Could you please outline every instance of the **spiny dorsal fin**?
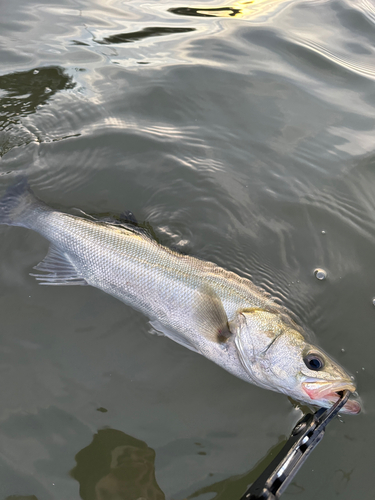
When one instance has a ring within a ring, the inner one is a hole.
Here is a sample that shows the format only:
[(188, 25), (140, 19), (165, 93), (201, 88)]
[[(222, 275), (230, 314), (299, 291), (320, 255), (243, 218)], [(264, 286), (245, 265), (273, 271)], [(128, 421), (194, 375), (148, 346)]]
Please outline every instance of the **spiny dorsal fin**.
[(73, 211), (79, 213), (79, 215), (92, 221), (111, 226), (118, 228), (122, 228), (126, 230), (157, 241), (156, 235), (155, 235), (151, 226), (148, 222), (144, 222), (143, 224), (139, 224), (132, 211), (125, 211), (118, 216), (115, 216), (109, 213), (92, 215), (87, 213), (80, 209), (74, 208)]
[(209, 340), (221, 343), (226, 342), (232, 335), (228, 323), (228, 319), (221, 300), (209, 286), (202, 286), (196, 293), (194, 314), (197, 322), (200, 333), (205, 336)]
[(87, 285), (87, 282), (78, 274), (76, 269), (69, 259), (68, 255), (63, 252), (55, 246), (51, 245), (46, 256), (34, 269), (47, 273), (48, 274), (36, 274), (30, 273), (30, 275), (35, 277), (41, 285)]
[(134, 213), (129, 210), (126, 210), (120, 214), (119, 219), (124, 223), (129, 223), (133, 224), (138, 225), (138, 222), (134, 214)]

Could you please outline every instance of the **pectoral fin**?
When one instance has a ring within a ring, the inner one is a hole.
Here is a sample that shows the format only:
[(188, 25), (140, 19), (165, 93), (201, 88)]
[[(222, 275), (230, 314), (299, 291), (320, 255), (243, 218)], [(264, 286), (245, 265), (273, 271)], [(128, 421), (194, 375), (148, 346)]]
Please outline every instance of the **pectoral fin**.
[(183, 346), (195, 352), (199, 352), (195, 346), (191, 343), (189, 341), (187, 338), (177, 331), (167, 327), (159, 321), (155, 319), (150, 321), (151, 325), (158, 335), (163, 335), (169, 338)]
[(221, 343), (226, 342), (232, 335), (228, 322), (227, 316), (221, 301), (214, 291), (209, 286), (203, 286), (196, 292), (194, 318), (200, 333), (209, 340)]

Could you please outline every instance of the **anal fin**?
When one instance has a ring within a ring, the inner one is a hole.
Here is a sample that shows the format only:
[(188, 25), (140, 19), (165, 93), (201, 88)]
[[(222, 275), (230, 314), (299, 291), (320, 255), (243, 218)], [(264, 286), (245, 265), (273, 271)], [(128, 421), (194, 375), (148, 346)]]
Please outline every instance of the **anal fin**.
[(58, 248), (53, 245), (51, 245), (46, 256), (38, 265), (34, 267), (35, 270), (44, 272), (47, 274), (37, 274), (29, 273), (42, 285), (87, 285), (87, 283), (79, 274), (67, 255)]

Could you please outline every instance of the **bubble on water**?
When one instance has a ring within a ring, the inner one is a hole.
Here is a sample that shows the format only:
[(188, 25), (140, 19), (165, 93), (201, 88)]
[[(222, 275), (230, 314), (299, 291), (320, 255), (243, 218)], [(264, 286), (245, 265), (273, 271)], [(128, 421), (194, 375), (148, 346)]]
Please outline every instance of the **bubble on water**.
[(375, 307), (375, 296), (372, 300), (372, 303)]
[(323, 235), (327, 233), (325, 232), (327, 231), (323, 230), (321, 232)]
[(314, 270), (314, 275), (318, 280), (322, 280), (326, 279), (327, 275), (327, 273), (324, 269), (318, 268)]
[(365, 369), (366, 368), (362, 367), (362, 370), (365, 371)]
[(345, 350), (344, 347), (343, 349), (342, 347), (341, 352), (343, 352), (344, 354)]
[(34, 76), (35, 75), (39, 73), (39, 70), (35, 69), (33, 72)]
[(45, 88), (45, 93), (49, 93), (53, 91), (48, 87)]

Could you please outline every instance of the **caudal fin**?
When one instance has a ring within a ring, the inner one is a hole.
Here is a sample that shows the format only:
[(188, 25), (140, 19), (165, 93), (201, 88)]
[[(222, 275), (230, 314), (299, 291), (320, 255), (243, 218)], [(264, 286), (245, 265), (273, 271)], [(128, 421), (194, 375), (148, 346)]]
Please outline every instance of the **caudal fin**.
[(30, 214), (36, 206), (43, 204), (34, 195), (31, 190), (25, 177), (22, 177), (14, 184), (8, 188), (4, 196), (0, 200), (0, 224), (28, 227), (28, 221)]

